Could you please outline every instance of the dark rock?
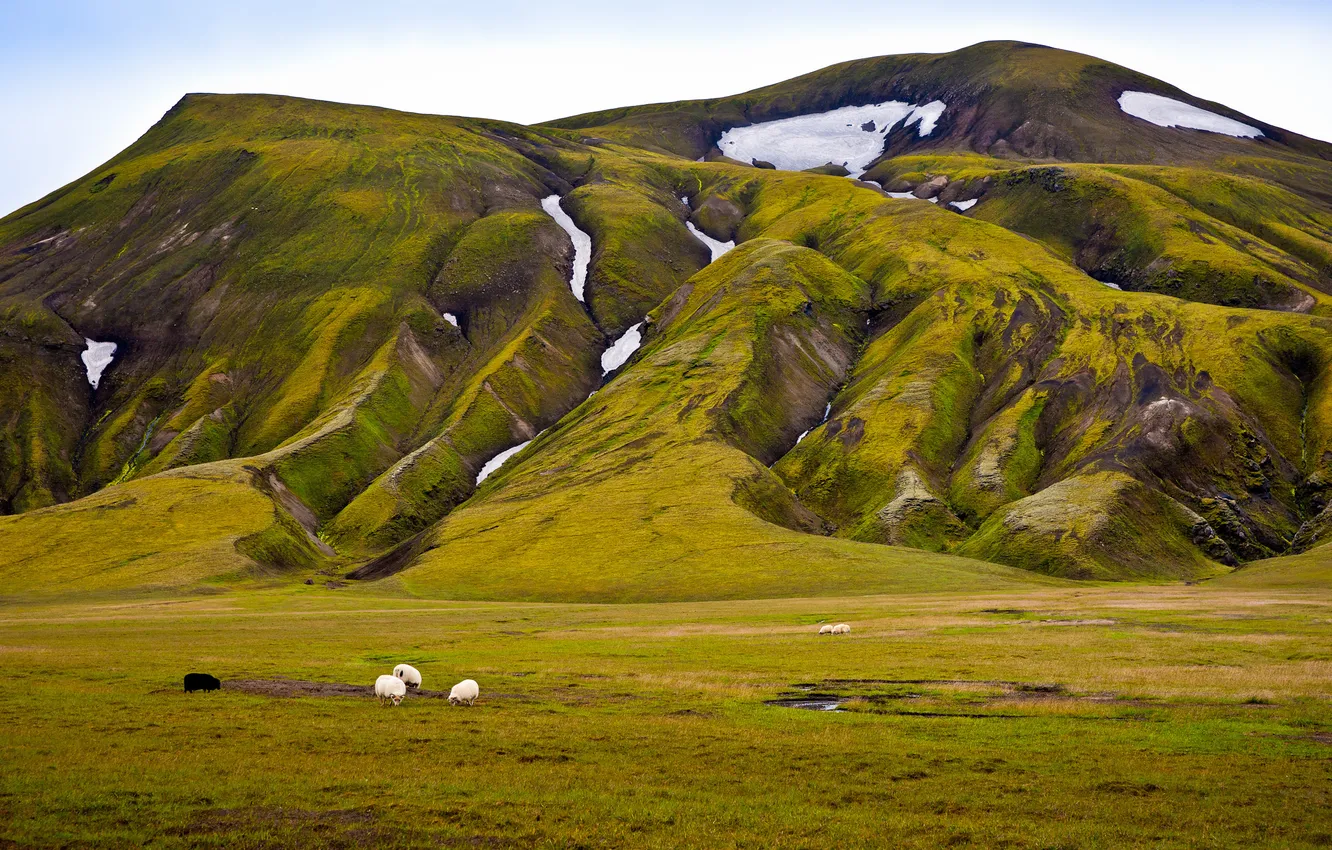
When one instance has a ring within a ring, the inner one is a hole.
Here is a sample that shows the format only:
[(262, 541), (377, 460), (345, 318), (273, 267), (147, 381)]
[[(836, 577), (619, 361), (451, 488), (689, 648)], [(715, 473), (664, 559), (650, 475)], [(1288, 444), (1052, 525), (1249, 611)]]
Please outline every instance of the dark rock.
[(948, 178), (942, 175), (939, 175), (915, 187), (912, 191), (915, 197), (926, 200), (938, 196), (949, 183)]
[(813, 173), (841, 177), (845, 177), (849, 176), (850, 172), (844, 165), (829, 162), (823, 165), (804, 170), (808, 173)]

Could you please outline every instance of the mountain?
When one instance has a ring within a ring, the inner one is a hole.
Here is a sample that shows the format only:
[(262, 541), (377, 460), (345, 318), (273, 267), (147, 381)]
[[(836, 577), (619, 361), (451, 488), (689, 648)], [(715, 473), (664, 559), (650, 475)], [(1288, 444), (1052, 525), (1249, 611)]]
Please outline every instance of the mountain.
[[(664, 600), (982, 588), (1079, 579), (1201, 580), (1284, 554), (1305, 565), (1329, 539), (1332, 450), (1332, 149), (1110, 63), (1041, 46), (995, 41), (947, 54), (860, 59), (736, 97), (617, 109), (529, 126), (258, 95), (187, 95), (136, 143), (96, 171), (0, 221), (0, 594), (218, 587), (254, 581), (387, 581), (410, 592), (456, 598)], [(90, 342), (116, 344), (96, 387), (89, 380)], [(569, 234), (591, 238), (586, 269)]]

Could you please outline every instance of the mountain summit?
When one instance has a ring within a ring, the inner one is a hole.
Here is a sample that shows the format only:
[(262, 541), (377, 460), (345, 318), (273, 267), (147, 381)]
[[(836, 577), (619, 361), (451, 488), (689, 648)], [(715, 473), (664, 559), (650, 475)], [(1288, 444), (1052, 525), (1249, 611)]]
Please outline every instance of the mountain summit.
[(0, 224), (0, 595), (191, 587), (342, 575), (457, 599), (669, 600), (974, 588), (1077, 579), (1197, 580), (1324, 544), (1332, 526), (1332, 319), (1332, 148), (1101, 60), (1036, 45), (993, 41), (951, 53), (859, 59), (735, 97), (610, 110), (529, 126), (260, 95), (187, 95), (136, 143), (94, 172), (1, 220)]

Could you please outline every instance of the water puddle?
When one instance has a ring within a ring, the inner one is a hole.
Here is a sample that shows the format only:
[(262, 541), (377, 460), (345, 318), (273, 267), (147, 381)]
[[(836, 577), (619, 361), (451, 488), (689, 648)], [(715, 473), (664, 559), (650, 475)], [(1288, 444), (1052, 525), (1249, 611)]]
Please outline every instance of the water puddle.
[(824, 694), (807, 694), (794, 697), (784, 697), (765, 701), (765, 705), (804, 710), (839, 712), (844, 711), (840, 707), (844, 698), (836, 695)]

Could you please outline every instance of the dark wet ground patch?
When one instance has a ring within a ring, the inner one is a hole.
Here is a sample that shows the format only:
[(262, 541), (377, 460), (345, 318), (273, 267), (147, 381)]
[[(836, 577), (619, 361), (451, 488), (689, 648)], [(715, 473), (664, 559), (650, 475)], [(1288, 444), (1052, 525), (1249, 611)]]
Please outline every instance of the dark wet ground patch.
[(1332, 746), (1332, 733), (1318, 732), (1317, 733), (1297, 734), (1269, 734), (1265, 736), (1295, 741), (1312, 742)]
[(874, 685), (901, 685), (955, 687), (989, 687), (1027, 693), (1066, 694), (1068, 690), (1060, 683), (1033, 683), (996, 680), (926, 679), (850, 679), (827, 679), (819, 684), (804, 685), (798, 684), (792, 687), (849, 686)]
[(242, 808), (213, 808), (199, 811), (185, 825), (167, 828), (164, 832), (168, 835), (184, 839), (209, 840), (249, 831), (260, 831), (275, 841), (261, 846), (350, 848), (391, 841), (399, 830), (388, 828), (379, 823), (379, 817), (372, 809), (313, 810), (285, 807), (254, 806)]
[[(1055, 716), (1048, 714), (1003, 713), (1003, 709), (1019, 709), (1025, 705), (1034, 707), (1042, 703), (1081, 705), (1102, 711), (1091, 714), (1059, 713), (1060, 718), (1093, 720), (1128, 720), (1143, 716), (1141, 710), (1181, 707), (1165, 701), (1122, 696), (1112, 693), (1072, 693), (1061, 683), (1040, 683), (993, 680), (929, 679), (862, 679), (827, 679), (819, 683), (798, 683), (791, 686), (797, 690), (783, 692), (764, 703), (770, 706), (821, 711), (858, 712), (920, 717), (944, 717), (1016, 719)], [(1236, 708), (1264, 707), (1250, 704), (1218, 701), (1206, 705)], [(1107, 709), (1136, 710), (1130, 715), (1110, 715), (1103, 712)], [(1191, 701), (1187, 705), (1205, 704)]]
[(669, 712), (667, 716), (678, 717), (711, 718), (715, 716), (714, 713), (692, 709), (682, 709)]
[[(1177, 702), (1107, 693), (1075, 693), (1059, 682), (1013, 682), (1000, 679), (932, 679), (832, 678), (817, 682), (798, 682), (772, 699), (766, 699), (765, 705), (815, 711), (839, 711), (843, 713), (888, 714), (910, 717), (957, 717), (983, 719), (1054, 717), (1092, 721), (1128, 721), (1150, 717), (1152, 711), (1204, 705), (1232, 709), (1268, 709), (1274, 705), (1268, 702), (1194, 701)], [(1071, 710), (1029, 714), (1011, 712), (1036, 705), (1069, 705)], [(1332, 734), (1298, 735), (1322, 743), (1332, 743)], [(1090, 713), (1078, 713), (1073, 706), (1085, 706)]]
[[(269, 679), (245, 679), (225, 680), (222, 685), (222, 690), (276, 698), (315, 697), (365, 697), (374, 698), (374, 685), (359, 685), (344, 683), (310, 681), (280, 678)], [(426, 699), (447, 700), (449, 691), (408, 688), (407, 699)], [(482, 695), (484, 699), (522, 699), (518, 695), (488, 692)]]
[[(512, 847), (512, 842), (503, 837), (477, 834), (462, 836), (425, 832), (407, 826), (369, 808), (337, 810), (311, 810), (288, 807), (253, 806), (238, 808), (210, 808), (197, 812), (185, 825), (165, 828), (166, 835), (212, 846), (220, 839), (232, 846), (299, 848), (332, 848), (343, 850), (375, 846), (402, 846), (405, 838), (411, 838), (410, 846)], [(250, 841), (237, 841), (239, 835), (249, 835)]]
[[(358, 685), (345, 683), (321, 682), (286, 679), (244, 679), (224, 681), (222, 689), (254, 695), (282, 698), (303, 697), (334, 697), (341, 696), (374, 697), (374, 685)], [(449, 692), (423, 689), (408, 689), (407, 698), (447, 699)]]

